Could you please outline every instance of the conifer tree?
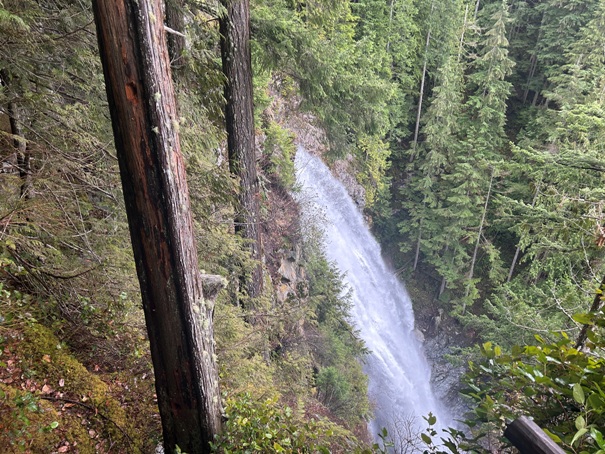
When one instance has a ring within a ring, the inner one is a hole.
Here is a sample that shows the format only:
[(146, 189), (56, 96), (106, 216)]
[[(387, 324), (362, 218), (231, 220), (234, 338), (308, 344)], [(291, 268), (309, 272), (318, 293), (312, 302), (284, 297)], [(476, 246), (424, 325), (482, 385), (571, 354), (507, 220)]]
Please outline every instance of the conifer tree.
[(183, 157), (181, 153), (176, 116), (176, 105), (164, 32), (160, 0), (147, 3), (134, 0), (95, 0), (93, 8), (111, 115), (134, 254), (140, 286), (155, 375), (158, 404), (161, 416), (165, 450), (171, 452), (210, 453), (210, 444), (221, 429), (221, 406), (213, 334), (213, 304), (205, 300), (199, 266)]
[(225, 13), (220, 19), (222, 69), (226, 79), (225, 86), (225, 118), (230, 171), (240, 179), (239, 204), (235, 221), (235, 228), (248, 242), (252, 258), (257, 262), (250, 277), (242, 278), (249, 296), (253, 298), (259, 296), (263, 290), (262, 243), (260, 221), (260, 188), (257, 174), (253, 95), (250, 37), (250, 4), (248, 0), (224, 0)]

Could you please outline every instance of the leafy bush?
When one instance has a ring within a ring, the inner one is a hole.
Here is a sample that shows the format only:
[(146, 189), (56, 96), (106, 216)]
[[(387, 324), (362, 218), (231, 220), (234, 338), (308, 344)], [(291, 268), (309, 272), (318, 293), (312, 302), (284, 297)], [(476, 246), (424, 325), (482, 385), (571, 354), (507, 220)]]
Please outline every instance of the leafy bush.
[(227, 399), (225, 410), (227, 420), (224, 431), (212, 445), (214, 451), (226, 454), (263, 452), (264, 453), (330, 453), (332, 443), (342, 446), (349, 446), (352, 450), (356, 447), (356, 442), (352, 434), (330, 422), (323, 420), (296, 421), (291, 407), (280, 408), (276, 399), (267, 399), (263, 401), (255, 401), (248, 392)]
[[(533, 417), (536, 423), (546, 431), (552, 439), (572, 452), (603, 452), (605, 445), (602, 430), (605, 425), (605, 358), (603, 354), (605, 342), (601, 334), (590, 330), (585, 348), (578, 348), (566, 333), (560, 333), (554, 342), (549, 342), (536, 335), (537, 345), (516, 346), (507, 354), (499, 347), (487, 342), (480, 347), (484, 359), (478, 364), (471, 363), (466, 380), (468, 387), (464, 393), (478, 403), (473, 417), (468, 423), (475, 428), (479, 437), (487, 436), (492, 429), (501, 435), (506, 421), (524, 414)], [(598, 327), (605, 326), (605, 315), (602, 310), (598, 316), (576, 316), (577, 319)]]

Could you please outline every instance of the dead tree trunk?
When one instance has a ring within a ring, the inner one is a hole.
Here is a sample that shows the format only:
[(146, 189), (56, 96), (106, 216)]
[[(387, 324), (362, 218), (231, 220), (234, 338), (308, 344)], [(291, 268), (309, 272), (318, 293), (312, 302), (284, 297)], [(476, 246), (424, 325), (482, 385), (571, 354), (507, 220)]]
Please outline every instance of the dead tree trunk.
[(252, 258), (257, 261), (251, 277), (246, 284), (249, 296), (254, 297), (260, 295), (263, 286), (262, 265), (262, 245), (259, 225), (260, 211), (260, 192), (256, 166), (252, 77), (250, 43), (250, 31), (249, 0), (222, 0), (227, 12), (220, 19), (221, 49), (223, 71), (226, 78), (225, 91), (226, 106), (225, 111), (225, 118), (228, 137), (228, 148), (230, 171), (240, 179), (240, 206), (235, 220), (237, 229), (250, 244)]
[(177, 131), (176, 107), (162, 18), (161, 0), (92, 0), (112, 122), (134, 254), (140, 285), (155, 374), (158, 403), (162, 420), (165, 450), (170, 453), (176, 452), (176, 447), (187, 453), (210, 453), (209, 443), (221, 429), (221, 411), (217, 369), (213, 345), (212, 304), (204, 299), (198, 263), (184, 164)]

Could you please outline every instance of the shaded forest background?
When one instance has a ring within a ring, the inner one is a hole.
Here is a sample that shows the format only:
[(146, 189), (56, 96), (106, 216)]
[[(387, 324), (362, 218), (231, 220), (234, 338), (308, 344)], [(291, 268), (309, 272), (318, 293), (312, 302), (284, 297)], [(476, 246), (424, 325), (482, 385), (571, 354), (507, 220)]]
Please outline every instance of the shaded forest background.
[[(251, 299), (239, 281), (258, 267), (245, 240), (235, 233), (239, 185), (229, 172), (225, 149), (223, 83), (217, 18), (225, 12), (219, 3), (171, 0), (187, 40), (173, 67), (180, 109), (179, 130), (186, 155), (201, 267), (228, 280), (214, 310), (217, 351), (229, 423), (216, 450), (276, 452), (296, 452), (297, 447), (338, 452), (372, 450), (364, 426), (372, 411), (361, 363), (366, 350), (348, 321), (348, 303), (339, 272), (323, 258), (317, 234), (303, 236), (291, 190), (296, 191), (293, 158), (302, 131), (292, 129), (290, 117), (301, 117), (326, 131), (321, 148), (328, 163), (346, 160), (364, 193), (358, 199), (377, 235), (392, 253), (390, 258), (413, 288), (425, 291), (418, 310), (444, 314), (477, 347), (464, 349), (456, 356), (472, 360), (465, 391), (474, 401), (470, 435), (480, 441), (463, 440), (457, 432), (447, 435), (453, 445), (491, 452), (506, 449), (498, 434), (508, 416), (528, 412), (570, 452), (605, 450), (601, 429), (605, 424), (605, 388), (600, 288), (603, 277), (603, 178), (605, 167), (605, 4), (602, 0), (484, 1), (256, 1), (252, 3), (251, 26), (257, 154), (261, 199), (265, 291)], [(0, 358), (0, 444), (18, 452), (151, 452), (161, 439), (150, 364), (92, 15), (87, 1), (4, 0), (0, 2)]]

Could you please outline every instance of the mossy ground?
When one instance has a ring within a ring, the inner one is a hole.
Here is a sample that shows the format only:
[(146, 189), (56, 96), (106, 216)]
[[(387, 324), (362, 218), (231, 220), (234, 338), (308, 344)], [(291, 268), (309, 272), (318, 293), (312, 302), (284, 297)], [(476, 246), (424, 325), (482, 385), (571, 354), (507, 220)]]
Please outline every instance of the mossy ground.
[(153, 383), (149, 373), (140, 374), (122, 364), (110, 373), (92, 364), (88, 369), (66, 343), (60, 341), (52, 331), (34, 319), (29, 311), (30, 319), (10, 317), (12, 299), (3, 298), (0, 308), (3, 322), (0, 326), (0, 445), (3, 453), (19, 452), (38, 453), (58, 452), (63, 453), (131, 453), (152, 451), (159, 436), (159, 419), (153, 396)]

